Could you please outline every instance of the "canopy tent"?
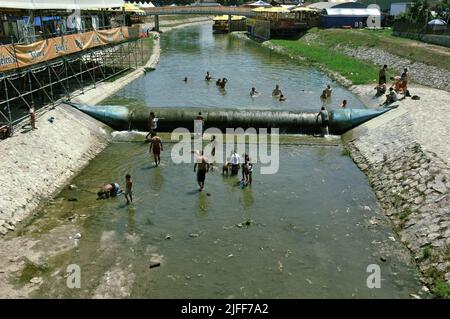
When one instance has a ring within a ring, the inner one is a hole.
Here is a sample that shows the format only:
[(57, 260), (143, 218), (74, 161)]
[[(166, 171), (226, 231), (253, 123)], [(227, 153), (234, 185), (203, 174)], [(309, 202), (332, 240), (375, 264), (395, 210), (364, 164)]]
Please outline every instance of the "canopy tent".
[(132, 13), (139, 15), (146, 15), (146, 12), (141, 9), (135, 5), (134, 5), (130, 3), (125, 3), (124, 5), (117, 9), (112, 10), (115, 11), (122, 11), (122, 7), (123, 8), (125, 12)]
[(268, 8), (260, 7), (253, 10), (251, 11), (258, 12), (276, 13), (287, 13), (292, 12), (288, 9), (283, 7), (272, 7)]
[(149, 8), (153, 8), (155, 7), (152, 2), (147, 3), (143, 2), (144, 3), (138, 2), (134, 2), (136, 5), (142, 9)]
[(314, 8), (306, 7), (297, 7), (291, 11), (296, 12), (319, 12), (320, 10)]
[[(215, 16), (213, 19), (213, 21), (227, 21), (229, 20), (229, 16), (227, 15), (222, 15), (218, 16)], [(235, 21), (238, 20), (243, 20), (247, 18), (244, 16), (236, 15), (232, 15), (231, 18), (231, 20)]]
[(123, 0), (1, 0), (0, 4), (0, 8), (25, 9), (35, 10), (46, 9), (83, 9), (102, 8), (121, 7), (125, 4)]
[(248, 6), (263, 7), (271, 7), (271, 4), (268, 3), (261, 0), (259, 0), (253, 3), (248, 4)]
[(322, 14), (325, 14), (329, 16), (364, 16), (362, 17), (369, 16), (378, 16), (378, 18), (381, 14), (380, 11), (376, 8), (350, 8), (352, 9), (346, 8), (327, 8), (322, 11)]
[(447, 24), (444, 20), (440, 19), (434, 19), (430, 21), (429, 20), (428, 25), (447, 25)]

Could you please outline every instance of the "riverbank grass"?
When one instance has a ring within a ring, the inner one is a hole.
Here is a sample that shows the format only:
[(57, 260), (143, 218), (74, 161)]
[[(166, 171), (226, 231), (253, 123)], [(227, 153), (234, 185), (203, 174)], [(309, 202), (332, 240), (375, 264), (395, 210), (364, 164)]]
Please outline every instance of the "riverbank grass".
[(342, 45), (350, 47), (363, 47), (378, 48), (397, 56), (403, 57), (415, 62), (423, 63), (445, 69), (450, 70), (450, 49), (442, 46), (434, 45), (411, 39), (394, 36), (391, 28), (385, 28), (380, 30), (358, 29), (323, 29), (313, 28), (303, 35), (303, 41), (311, 41), (336, 50)]
[(307, 59), (307, 61), (321, 65), (334, 72), (338, 73), (350, 81), (355, 85), (362, 84), (376, 84), (378, 71), (376, 67), (367, 63), (334, 51), (331, 48), (321, 44), (310, 43), (299, 40), (271, 40), (272, 43), (285, 49), (287, 54), (297, 54)]

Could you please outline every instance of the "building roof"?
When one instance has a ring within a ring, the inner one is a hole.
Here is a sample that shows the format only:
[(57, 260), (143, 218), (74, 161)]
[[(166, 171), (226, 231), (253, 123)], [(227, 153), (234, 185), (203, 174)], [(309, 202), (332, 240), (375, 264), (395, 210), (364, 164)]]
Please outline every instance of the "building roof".
[(323, 9), (322, 14), (325, 14), (329, 16), (380, 16), (381, 14), (379, 9), (375, 8), (336, 8), (331, 8)]
[(33, 10), (38, 9), (80, 9), (103, 8), (122, 7), (125, 2), (122, 0), (1, 0), (0, 4), (0, 8), (25, 9), (29, 9)]

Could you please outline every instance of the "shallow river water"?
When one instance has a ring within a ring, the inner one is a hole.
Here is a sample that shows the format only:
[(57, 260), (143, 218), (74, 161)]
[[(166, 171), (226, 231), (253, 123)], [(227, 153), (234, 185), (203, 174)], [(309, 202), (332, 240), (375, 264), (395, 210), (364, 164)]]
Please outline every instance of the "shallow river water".
[[(198, 193), (192, 164), (173, 164), (170, 157), (171, 144), (166, 143), (161, 167), (155, 168), (144, 143), (115, 141), (86, 167), (72, 182), (78, 188), (63, 190), (50, 205), (43, 207), (38, 217), (25, 228), (24, 233), (39, 237), (39, 232), (66, 224), (74, 224), (81, 234), (77, 247), (52, 261), (42, 286), (34, 295), (40, 297), (115, 297), (162, 298), (406, 298), (420, 289), (416, 269), (407, 251), (399, 242), (379, 207), (365, 176), (343, 152), (341, 147), (280, 145), (280, 168), (277, 174), (262, 175), (256, 163), (253, 186), (241, 189), (238, 177), (224, 177), (217, 170), (207, 175), (206, 191)], [(230, 38), (226, 35), (213, 37), (208, 26), (185, 28), (162, 36), (163, 53), (159, 69), (143, 77), (116, 94), (109, 102), (164, 106), (195, 106), (216, 107), (227, 106), (301, 109), (311, 105), (319, 105), (318, 90), (330, 81), (324, 75), (310, 68), (285, 62), (283, 58), (251, 43)], [(123, 196), (107, 200), (95, 200), (98, 187), (105, 183), (118, 182), (123, 186), (126, 173), (131, 174), (134, 182), (134, 203), (127, 206)], [(79, 264), (82, 274), (81, 289), (67, 289), (64, 273), (68, 264)], [(207, 85), (202, 79), (205, 70), (228, 77), (230, 81), (226, 93), (220, 94), (214, 84)], [(381, 272), (381, 287), (370, 289), (367, 285), (368, 265), (379, 265)], [(281, 105), (273, 101), (269, 93), (274, 83), (280, 83), (289, 100)], [(352, 106), (360, 103), (353, 95), (339, 87), (334, 87), (336, 97), (349, 99)], [(265, 92), (256, 103), (247, 94), (250, 86), (256, 86)], [(193, 78), (186, 84), (180, 81), (185, 74)], [(149, 268), (159, 261), (160, 267)]]
[[(347, 99), (349, 108), (362, 108), (366, 107), (352, 93), (332, 82), (329, 77), (311, 67), (299, 64), (281, 55), (250, 41), (246, 41), (225, 35), (212, 35), (211, 25), (198, 26), (174, 30), (161, 37), (162, 58), (155, 71), (148, 73), (102, 103), (105, 104), (124, 104), (132, 106), (161, 107), (218, 107), (252, 109), (318, 110), (322, 104), (320, 94), (328, 83), (333, 87), (332, 97), (327, 103), (329, 109), (338, 108), (343, 99)], [(208, 70), (215, 79), (227, 77), (228, 81), (225, 91), (218, 89), (215, 84), (215, 80), (208, 82), (203, 79)], [(270, 94), (277, 83), (288, 100), (280, 102)], [(249, 94), (253, 86), (261, 94), (252, 99)], [(183, 82), (184, 77), (188, 77), (187, 83)]]

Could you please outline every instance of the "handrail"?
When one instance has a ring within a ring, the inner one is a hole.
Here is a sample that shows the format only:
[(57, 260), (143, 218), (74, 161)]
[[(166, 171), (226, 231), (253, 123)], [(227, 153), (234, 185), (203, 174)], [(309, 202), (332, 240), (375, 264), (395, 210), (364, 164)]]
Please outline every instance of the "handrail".
[(196, 14), (217, 15), (221, 15), (226, 14), (235, 15), (254, 16), (257, 14), (251, 10), (253, 8), (241, 7), (215, 6), (161, 6), (163, 7), (145, 8), (144, 10), (147, 14), (152, 15), (161, 15), (184, 14)]

